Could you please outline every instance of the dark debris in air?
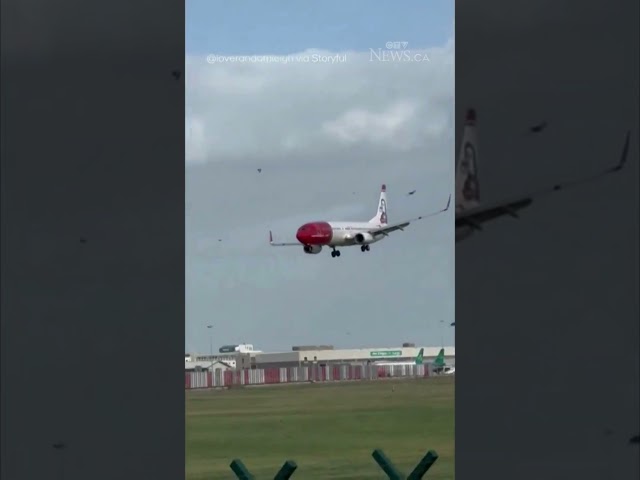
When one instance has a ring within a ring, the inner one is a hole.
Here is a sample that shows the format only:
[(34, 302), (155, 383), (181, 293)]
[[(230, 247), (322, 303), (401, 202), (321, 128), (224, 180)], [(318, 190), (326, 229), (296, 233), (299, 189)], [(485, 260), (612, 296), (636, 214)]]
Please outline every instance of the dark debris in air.
[(545, 129), (547, 128), (548, 123), (545, 121), (542, 122), (536, 125), (530, 127), (530, 132), (533, 133), (539, 133)]

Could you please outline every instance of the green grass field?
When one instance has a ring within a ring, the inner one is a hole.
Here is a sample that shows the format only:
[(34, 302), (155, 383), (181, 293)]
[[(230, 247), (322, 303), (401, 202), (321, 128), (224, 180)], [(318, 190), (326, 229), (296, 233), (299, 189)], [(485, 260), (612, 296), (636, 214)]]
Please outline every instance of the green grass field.
[(232, 459), (239, 457), (258, 480), (272, 478), (286, 459), (294, 460), (299, 466), (291, 479), (347, 479), (358, 480), (387, 478), (370, 455), (375, 448), (381, 448), (398, 468), (407, 475), (428, 450), (434, 449), (440, 456), (424, 478), (430, 480), (454, 478), (454, 377), (442, 377), (429, 379), (404, 380), (254, 387), (215, 391), (186, 391), (186, 480), (236, 479), (229, 466)]

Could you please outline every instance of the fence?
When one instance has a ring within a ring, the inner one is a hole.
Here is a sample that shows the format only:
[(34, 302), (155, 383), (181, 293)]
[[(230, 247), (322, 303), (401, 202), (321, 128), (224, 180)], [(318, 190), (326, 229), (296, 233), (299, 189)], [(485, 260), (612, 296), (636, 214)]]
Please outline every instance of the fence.
[[(398, 469), (384, 453), (381, 449), (377, 449), (372, 452), (373, 458), (390, 480), (421, 480), (438, 458), (437, 452), (431, 450), (423, 457), (408, 476), (401, 473)], [(255, 478), (250, 472), (241, 460), (237, 459), (231, 462), (230, 467), (239, 480), (255, 480)], [(273, 480), (288, 480), (297, 469), (297, 465), (295, 461), (287, 460), (276, 474)]]
[(369, 365), (359, 365), (321, 366), (316, 365), (298, 367), (231, 370), (216, 369), (212, 371), (185, 372), (185, 389), (213, 388), (246, 385), (286, 384), (291, 383), (345, 381), (372, 380), (381, 378), (400, 377), (427, 377), (431, 374), (429, 365), (387, 365), (383, 366)]

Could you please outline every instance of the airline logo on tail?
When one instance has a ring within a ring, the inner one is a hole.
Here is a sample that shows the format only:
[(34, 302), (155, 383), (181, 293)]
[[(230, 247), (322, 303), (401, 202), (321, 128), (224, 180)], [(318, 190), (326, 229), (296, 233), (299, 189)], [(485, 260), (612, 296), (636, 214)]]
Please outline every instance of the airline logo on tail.
[(421, 348), (415, 360), (416, 365), (422, 365), (423, 363), (423, 358), (424, 348)]
[(387, 205), (386, 190), (386, 186), (384, 183), (381, 188), (380, 198), (379, 196), (378, 210), (376, 214), (369, 222), (380, 225), (387, 225), (388, 221), (387, 216)]
[(475, 128), (476, 122), (476, 115), (474, 110), (470, 109), (467, 113), (464, 132), (463, 139), (456, 171), (456, 206), (458, 210), (466, 209), (479, 205), (479, 184), (477, 172), (477, 151), (476, 132)]

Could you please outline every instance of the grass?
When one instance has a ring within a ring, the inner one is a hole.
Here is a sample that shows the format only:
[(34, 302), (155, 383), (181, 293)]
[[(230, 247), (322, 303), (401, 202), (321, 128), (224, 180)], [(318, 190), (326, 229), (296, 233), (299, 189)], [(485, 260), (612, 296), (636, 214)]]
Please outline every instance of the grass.
[(294, 460), (299, 466), (291, 479), (325, 479), (358, 480), (387, 478), (370, 455), (375, 448), (381, 448), (398, 468), (407, 475), (428, 450), (434, 449), (440, 457), (426, 475), (425, 480), (454, 479), (454, 379), (450, 377), (428, 379), (356, 382), (244, 388), (216, 391), (186, 391), (186, 480), (236, 479), (228, 464), (235, 458), (240, 458), (258, 480), (273, 478), (286, 459)]

